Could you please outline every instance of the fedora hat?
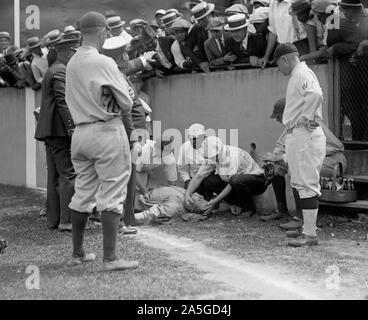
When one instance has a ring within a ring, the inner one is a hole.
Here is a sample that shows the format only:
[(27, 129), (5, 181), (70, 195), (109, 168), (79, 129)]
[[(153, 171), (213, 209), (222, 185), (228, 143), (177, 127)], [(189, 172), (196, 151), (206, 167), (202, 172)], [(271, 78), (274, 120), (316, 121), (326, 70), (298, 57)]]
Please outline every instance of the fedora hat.
[(28, 39), (27, 40), (27, 44), (29, 49), (33, 49), (41, 46), (42, 40), (38, 39), (40, 38), (36, 36), (37, 37), (32, 37)]
[(228, 14), (234, 15), (235, 14), (239, 14), (239, 13), (248, 15), (248, 8), (241, 4), (235, 4), (225, 9), (225, 13)]
[(191, 10), (192, 15), (195, 20), (200, 20), (207, 16), (215, 9), (215, 5), (212, 3), (208, 3), (203, 1), (194, 6)]
[(46, 46), (49, 46), (54, 44), (62, 39), (62, 35), (58, 29), (55, 29), (46, 34), (45, 38), (45, 42)]
[(212, 19), (211, 20), (207, 28), (206, 27), (206, 31), (217, 30), (223, 30), (224, 22), (224, 20), (222, 18), (216, 17)]
[(163, 26), (168, 27), (174, 22), (182, 18), (179, 16), (174, 12), (167, 14), (161, 18), (161, 19)]
[(227, 31), (232, 31), (237, 30), (248, 27), (250, 24), (249, 25), (249, 20), (246, 19), (246, 15), (244, 14), (237, 14), (229, 17), (227, 20), (228, 23), (224, 26), (224, 29)]
[(0, 38), (7, 38), (9, 41), (10, 37), (10, 34), (8, 32), (4, 31), (3, 31), (1, 32), (0, 33)]
[(191, 23), (186, 20), (181, 18), (172, 23), (171, 27), (169, 28), (174, 29), (190, 29), (191, 27)]
[(78, 38), (72, 38), (70, 39), (63, 39), (59, 41), (54, 44), (54, 49), (58, 52), (64, 52), (69, 51), (69, 50), (78, 48), (80, 44), (80, 42)]
[(120, 16), (112, 16), (114, 17), (109, 17), (106, 21), (110, 29), (113, 29), (121, 27), (125, 25), (127, 23), (124, 21), (122, 21)]
[(72, 26), (70, 25), (64, 28), (64, 39), (69, 39), (77, 37), (78, 39), (81, 35), (81, 33)]

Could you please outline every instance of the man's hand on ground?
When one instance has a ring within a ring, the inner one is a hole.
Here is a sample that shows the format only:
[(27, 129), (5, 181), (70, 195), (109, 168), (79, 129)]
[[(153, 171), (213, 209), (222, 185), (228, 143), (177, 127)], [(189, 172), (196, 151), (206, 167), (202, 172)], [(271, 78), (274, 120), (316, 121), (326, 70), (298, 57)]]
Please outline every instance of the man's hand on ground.
[(215, 200), (213, 199), (211, 199), (208, 203), (206, 207), (205, 208), (204, 214), (207, 215), (209, 215), (214, 208), (215, 208), (216, 204)]

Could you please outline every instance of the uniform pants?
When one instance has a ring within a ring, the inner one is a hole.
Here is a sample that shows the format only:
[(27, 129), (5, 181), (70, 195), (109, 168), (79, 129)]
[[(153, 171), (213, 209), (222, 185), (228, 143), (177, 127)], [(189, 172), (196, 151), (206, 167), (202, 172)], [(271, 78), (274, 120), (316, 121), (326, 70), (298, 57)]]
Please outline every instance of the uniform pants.
[(131, 173), (131, 159), (129, 143), (123, 122), (117, 117), (107, 121), (81, 125), (77, 126), (73, 135), (71, 151), (73, 164), (77, 175), (75, 185), (75, 194), (70, 205), (70, 209), (84, 213), (91, 213), (97, 203), (97, 212), (109, 211), (119, 214), (123, 213), (123, 206), (127, 193), (127, 188)]
[[(285, 176), (288, 172), (287, 166), (283, 166), (275, 165), (275, 176), (272, 182), (272, 184), (274, 191), (277, 203), (277, 209), (281, 212), (287, 213), (288, 211), (286, 199), (286, 187)], [(344, 156), (343, 152), (339, 152), (325, 157), (323, 162), (321, 171), (320, 176), (328, 177), (332, 176), (335, 165), (341, 162), (343, 167), (343, 171), (345, 171), (347, 165), (347, 161), (345, 156)], [(294, 195), (294, 199), (298, 210), (297, 200)], [(301, 216), (301, 212), (297, 211), (297, 215)]]
[(320, 177), (320, 173), (326, 153), (326, 138), (323, 131), (320, 127), (311, 132), (304, 127), (294, 128), (292, 134), (287, 134), (285, 143), (286, 155), (286, 160), (289, 168), (291, 179), (291, 186), (297, 190), (301, 199), (306, 199), (321, 196), (319, 183)]

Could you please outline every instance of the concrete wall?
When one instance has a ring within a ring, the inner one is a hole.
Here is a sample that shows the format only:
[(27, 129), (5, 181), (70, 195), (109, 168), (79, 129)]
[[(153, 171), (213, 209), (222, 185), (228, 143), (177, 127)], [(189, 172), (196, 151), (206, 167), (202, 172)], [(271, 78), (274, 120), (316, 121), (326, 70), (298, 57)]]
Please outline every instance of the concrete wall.
[[(268, 151), (272, 151), (275, 141), (282, 132), (282, 127), (270, 118), (274, 102), (284, 96), (288, 79), (283, 76), (275, 69), (267, 69), (263, 71), (257, 70), (246, 70), (219, 72), (215, 72), (208, 75), (198, 74), (175, 75), (165, 79), (152, 79), (147, 82), (145, 89), (150, 96), (154, 120), (161, 120), (162, 131), (171, 128), (179, 129), (185, 139), (184, 130), (193, 123), (203, 123), (207, 128), (220, 129), (238, 129), (238, 143), (241, 148), (248, 150), (251, 142), (256, 143), (258, 155)], [(0, 89), (0, 183), (5, 184), (46, 187), (46, 163), (43, 143), (36, 142), (33, 138), (34, 134), (35, 122), (33, 115), (34, 108), (40, 105), (40, 91), (34, 95), (32, 90)], [(323, 112), (327, 123), (327, 105), (328, 89), (327, 66), (319, 65), (314, 68), (325, 94), (326, 99)], [(274, 206), (274, 197), (270, 187), (259, 206), (270, 208)], [(294, 208), (290, 190), (288, 186), (288, 199), (290, 208)], [(236, 144), (236, 140), (231, 142), (228, 135), (227, 143)]]
[[(283, 130), (282, 126), (270, 118), (273, 109), (274, 101), (285, 96), (288, 77), (284, 77), (275, 67), (261, 71), (260, 69), (214, 72), (207, 75), (201, 74), (191, 74), (177, 75), (164, 79), (152, 79), (147, 82), (145, 88), (151, 99), (151, 106), (153, 110), (153, 120), (161, 120), (162, 131), (172, 128), (180, 130), (183, 137), (185, 129), (194, 123), (202, 123), (206, 128), (221, 129), (226, 129), (228, 133), (227, 138), (227, 144), (236, 144), (236, 141), (230, 141), (229, 129), (238, 129), (238, 146), (249, 151), (251, 142), (256, 144), (258, 156), (265, 152), (269, 152), (273, 150), (275, 142)], [(327, 65), (318, 65), (313, 68), (319, 80), (325, 96), (323, 111), (325, 122), (328, 123), (328, 80)], [(265, 209), (274, 208), (275, 200), (271, 186), (256, 206)], [(290, 186), (288, 181), (287, 189), (289, 209), (293, 211), (295, 207)]]
[[(201, 123), (208, 128), (235, 129), (239, 129), (239, 146), (247, 150), (252, 142), (256, 143), (258, 153), (272, 150), (276, 140), (283, 130), (282, 126), (270, 118), (275, 100), (285, 97), (287, 79), (273, 67), (262, 71), (258, 69), (248, 70), (214, 72), (207, 75), (201, 74), (188, 74), (171, 76), (165, 79), (150, 79), (145, 88), (151, 99), (151, 106), (153, 110), (153, 120), (162, 120), (162, 130), (173, 128), (179, 129), (182, 133), (193, 123)], [(314, 68), (326, 97), (323, 110), (326, 123), (327, 121), (327, 104), (328, 90), (327, 65), (319, 65)]]
[(25, 107), (24, 103), (25, 99), (25, 91), (12, 89), (2, 88), (0, 91), (0, 183), (18, 185), (25, 185), (26, 177), (26, 148)]

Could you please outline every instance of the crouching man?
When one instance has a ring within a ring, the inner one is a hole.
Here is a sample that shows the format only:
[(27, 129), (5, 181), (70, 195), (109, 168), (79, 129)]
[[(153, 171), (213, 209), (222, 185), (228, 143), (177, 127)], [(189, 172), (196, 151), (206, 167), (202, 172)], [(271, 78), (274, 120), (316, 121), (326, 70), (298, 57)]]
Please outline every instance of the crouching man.
[[(192, 194), (202, 184), (204, 192), (204, 198), (209, 202), (205, 214), (210, 214), (223, 199), (231, 205), (230, 210), (232, 214), (237, 215), (243, 213), (249, 218), (257, 211), (251, 196), (263, 194), (267, 188), (264, 172), (247, 152), (239, 148), (223, 144), (219, 138), (212, 136), (206, 138), (200, 151), (206, 160), (189, 184), (185, 197), (185, 203), (189, 205), (193, 203)], [(215, 193), (217, 197), (213, 197)]]
[[(303, 224), (302, 215), (302, 209), (297, 190), (293, 187), (293, 191), (296, 208), (296, 216), (291, 216), (287, 208), (285, 188), (286, 188), (285, 176), (288, 172), (288, 165), (283, 161), (283, 157), (285, 154), (285, 141), (287, 133), (286, 128), (277, 141), (275, 148), (272, 153), (265, 154), (262, 158), (263, 161), (268, 161), (275, 162), (275, 175), (272, 183), (277, 203), (277, 209), (272, 214), (260, 217), (265, 222), (278, 219), (286, 216), (291, 218), (291, 221), (285, 224), (281, 224), (280, 227), (287, 230), (300, 230)], [(326, 177), (331, 177), (336, 164), (341, 163), (345, 171), (347, 164), (346, 156), (343, 154), (344, 146), (322, 121), (318, 123), (323, 130), (326, 137), (326, 156), (323, 162), (321, 172), (321, 176)], [(275, 103), (273, 112), (271, 118), (282, 124), (282, 119), (285, 107), (285, 99), (280, 99)], [(293, 236), (298, 234), (298, 232), (288, 232), (288, 236)]]
[(172, 144), (173, 140), (172, 138), (168, 139), (163, 138), (155, 141), (147, 140), (145, 145), (142, 148), (142, 155), (137, 159), (136, 168), (137, 175), (136, 176), (138, 191), (135, 203), (135, 209), (139, 211), (144, 210), (138, 201), (138, 197), (141, 195), (146, 199), (150, 199), (150, 192), (156, 188), (166, 186), (175, 186), (177, 181), (177, 173), (175, 157), (172, 152)]

